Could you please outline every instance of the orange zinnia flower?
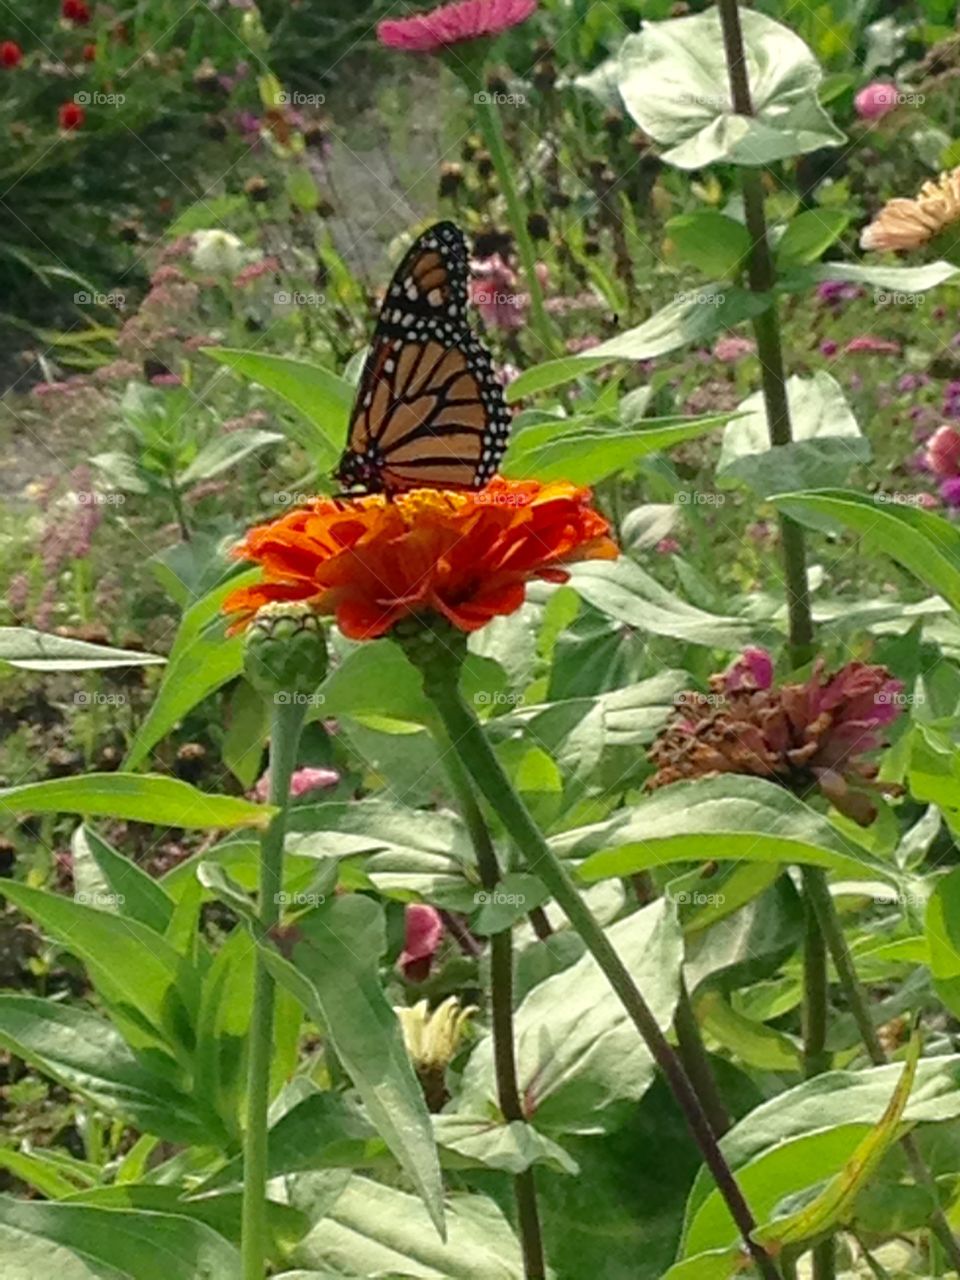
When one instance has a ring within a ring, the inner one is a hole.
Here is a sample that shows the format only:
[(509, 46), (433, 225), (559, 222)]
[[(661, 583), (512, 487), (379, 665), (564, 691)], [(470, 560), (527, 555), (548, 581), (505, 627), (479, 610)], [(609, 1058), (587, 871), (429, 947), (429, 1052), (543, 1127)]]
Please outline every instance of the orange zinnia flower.
[(355, 640), (382, 636), (402, 618), (416, 614), (438, 613), (464, 632), (479, 629), (497, 615), (510, 614), (524, 603), (526, 583), (535, 577), (561, 582), (567, 579), (563, 564), (578, 560), (617, 557), (606, 520), (589, 505), (590, 492), (565, 482), (510, 481), (497, 477), (480, 492), (462, 492), (421, 489), (394, 496), (375, 495), (345, 499), (317, 498), (312, 504), (250, 531), (235, 554), (264, 566), (262, 583), (234, 591), (224, 603), (225, 612), (238, 615), (232, 630), (242, 628), (263, 604), (279, 601), (309, 601), (318, 613), (334, 616), (342, 632)]

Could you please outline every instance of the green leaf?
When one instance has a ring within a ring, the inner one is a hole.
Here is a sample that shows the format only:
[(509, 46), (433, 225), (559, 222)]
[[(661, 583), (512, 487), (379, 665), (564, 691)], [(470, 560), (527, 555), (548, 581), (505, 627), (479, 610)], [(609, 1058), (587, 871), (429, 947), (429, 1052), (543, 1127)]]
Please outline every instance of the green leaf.
[(659, 789), (624, 813), (594, 825), (568, 831), (551, 839), (551, 845), (561, 857), (585, 860), (578, 873), (586, 881), (629, 875), (641, 870), (678, 861), (710, 859), (725, 861), (800, 863), (825, 867), (847, 877), (891, 880), (890, 867), (847, 839), (825, 818), (783, 788), (762, 779), (725, 775), (700, 781), (676, 783)]
[(329, 370), (314, 364), (276, 355), (223, 347), (205, 347), (203, 352), (242, 376), (251, 379), (279, 396), (299, 412), (308, 427), (296, 435), (310, 451), (319, 467), (329, 468), (339, 458), (346, 435), (348, 417), (354, 400), (354, 388), (342, 378)]
[(738, 406), (741, 415), (727, 425), (716, 473), (721, 481), (747, 483), (761, 498), (793, 488), (804, 489), (843, 483), (854, 465), (868, 461), (871, 455), (870, 443), (863, 437), (838, 382), (829, 374), (819, 370), (810, 378), (790, 377), (786, 384), (794, 437), (791, 443), (772, 447), (762, 391), (751, 395)]
[(850, 220), (850, 215), (842, 210), (811, 209), (799, 214), (791, 220), (777, 246), (776, 257), (778, 269), (785, 272), (797, 267), (811, 264), (819, 260), (823, 253), (843, 234)]
[(942, 517), (915, 507), (886, 502), (851, 491), (829, 489), (820, 491), (781, 494), (770, 499), (780, 510), (799, 522), (819, 529), (841, 525), (851, 529), (861, 537), (866, 549), (886, 554), (943, 597), (956, 610), (960, 610), (960, 528)]
[(712, 279), (729, 279), (737, 274), (751, 247), (750, 234), (743, 223), (714, 210), (700, 210), (693, 213), (676, 215), (666, 223), (665, 231), (676, 255), (681, 261), (696, 268)]
[(106, 816), (164, 826), (201, 829), (208, 828), (265, 827), (276, 810), (240, 798), (205, 794), (182, 780), (160, 775), (118, 773), (94, 773), (0, 789), (0, 810), (10, 815), (26, 813), (74, 813), (86, 816)]
[(362, 1099), (375, 1126), (416, 1187), (438, 1232), (444, 1233), (442, 1186), (434, 1139), (421, 1090), (406, 1050), (399, 1021), (385, 996), (378, 975), (378, 962), (386, 947), (382, 907), (367, 897), (351, 895), (333, 899), (305, 917), (298, 925), (299, 941), (294, 949), (293, 964), (314, 987), (329, 1038)]
[(265, 698), (246, 681), (237, 683), (230, 700), (229, 717), (222, 747), (223, 761), (246, 791), (251, 788), (259, 776), (263, 752), (263, 746), (268, 734), (269, 712)]
[[(526, 1114), (543, 1130), (571, 1133), (599, 1132), (603, 1127), (602, 1112), (615, 1101), (640, 1099), (654, 1078), (654, 1064), (645, 1045), (624, 1015), (619, 1001), (593, 957), (587, 954), (570, 967), (536, 985), (517, 1009), (514, 1020), (518, 1083)], [(635, 980), (662, 1029), (669, 1027), (678, 996), (682, 941), (672, 904), (660, 899), (607, 929), (606, 934)], [(459, 1109), (480, 1112), (495, 1101), (492, 1036), (478, 1043), (464, 1069)]]
[(744, 1250), (738, 1245), (731, 1248), (708, 1251), (674, 1264), (663, 1276), (661, 1280), (728, 1280), (743, 1272)]
[(433, 1117), (434, 1131), (437, 1142), (444, 1150), (456, 1152), (469, 1164), (476, 1164), (516, 1175), (535, 1165), (545, 1165), (560, 1172), (574, 1175), (578, 1172), (576, 1163), (561, 1147), (531, 1126), (520, 1121), (508, 1123), (488, 1117), (445, 1113)]
[(813, 280), (842, 280), (900, 293), (924, 293), (954, 278), (960, 269), (948, 262), (940, 260), (914, 267), (904, 267), (892, 265), (832, 262), (817, 264), (813, 269)]
[(797, 1041), (786, 1034), (736, 1012), (718, 990), (708, 990), (695, 1001), (695, 1012), (703, 1030), (743, 1064), (761, 1071), (799, 1073), (802, 1069), (802, 1050)]
[(0, 1044), (71, 1090), (84, 1095), (109, 1114), (117, 1116), (169, 1142), (203, 1144), (226, 1139), (216, 1123), (193, 1098), (138, 1061), (113, 1025), (99, 1016), (78, 1007), (30, 996), (0, 993)]
[(59, 1199), (77, 1192), (79, 1186), (87, 1186), (92, 1183), (94, 1174), (75, 1181), (65, 1174), (58, 1165), (45, 1156), (0, 1147), (0, 1166), (41, 1193), (46, 1199)]
[(588, 562), (571, 566), (570, 584), (580, 596), (601, 612), (644, 633), (661, 635), (712, 648), (738, 649), (758, 639), (756, 625), (744, 619), (713, 614), (691, 605), (662, 586), (634, 562), (624, 556), (613, 562)]
[(447, 1211), (448, 1239), (444, 1245), (431, 1228), (431, 1220), (416, 1197), (360, 1176), (354, 1176), (326, 1215), (294, 1251), (290, 1261), (296, 1266), (327, 1268), (337, 1275), (385, 1276), (392, 1274), (424, 1280), (523, 1280), (523, 1267), (518, 1243), (507, 1220), (492, 1200), (465, 1192), (453, 1197)]
[(243, 428), (216, 437), (203, 447), (188, 467), (176, 477), (178, 485), (186, 487), (211, 479), (223, 473), (266, 446), (282, 441), (284, 437), (279, 433), (253, 428)]
[(929, 952), (929, 963), (938, 996), (955, 1015), (960, 1009), (960, 913), (960, 867), (939, 880), (927, 906), (924, 930)]
[(920, 1036), (914, 1031), (901, 1075), (879, 1122), (859, 1144), (843, 1169), (803, 1208), (760, 1227), (753, 1234), (754, 1239), (763, 1246), (796, 1244), (813, 1239), (848, 1220), (858, 1193), (870, 1180), (883, 1157), (897, 1139), (900, 1123), (914, 1083), (920, 1052)]
[(113, 897), (119, 914), (137, 920), (159, 934), (164, 934), (173, 916), (174, 903), (157, 881), (128, 858), (115, 851), (95, 830), (81, 824), (74, 832), (71, 843), (74, 860), (75, 899), (90, 905), (105, 905), (92, 896), (99, 892), (99, 886), (84, 870), (92, 864), (96, 868), (104, 893)]
[(233, 590), (259, 580), (260, 571), (256, 569), (232, 578), (195, 603), (184, 615), (173, 644), (163, 682), (146, 718), (140, 725), (125, 762), (125, 768), (136, 769), (144, 762), (153, 748), (177, 723), (214, 690), (241, 673), (243, 665), (243, 639), (241, 635), (225, 637), (226, 621), (221, 611), (224, 600)]
[(0, 627), (0, 662), (26, 670), (43, 671), (74, 671), (163, 664), (165, 660), (162, 656), (131, 650), (118, 649), (42, 632), (24, 627)]
[(647, 419), (639, 426), (627, 429), (600, 428), (571, 430), (561, 422), (528, 428), (513, 437), (501, 469), (505, 476), (522, 479), (534, 476), (540, 480), (565, 479), (577, 484), (592, 485), (613, 474), (632, 469), (640, 459), (653, 453), (664, 451), (714, 430), (728, 421), (729, 414), (717, 414), (683, 421)]
[(605, 359), (593, 360), (588, 356), (569, 356), (534, 365), (523, 371), (506, 387), (505, 396), (508, 403), (516, 403), (541, 391), (551, 390), (577, 378), (582, 377), (609, 362)]
[(59, 1280), (173, 1280), (235, 1280), (240, 1273), (240, 1256), (236, 1249), (207, 1225), (179, 1215), (102, 1209), (83, 1205), (19, 1201), (0, 1195), (0, 1264), (5, 1280), (35, 1280), (39, 1274), (56, 1274)]
[(640, 126), (661, 145), (670, 145), (662, 159), (683, 169), (698, 169), (720, 161), (757, 166), (842, 143), (845, 139), (818, 103), (817, 92), (822, 76), (819, 64), (804, 42), (786, 27), (755, 11), (745, 10), (740, 14), (754, 115), (737, 115), (732, 102), (719, 11), (712, 9), (704, 13), (646, 25), (639, 34), (627, 37), (621, 49), (619, 87), (627, 109)]

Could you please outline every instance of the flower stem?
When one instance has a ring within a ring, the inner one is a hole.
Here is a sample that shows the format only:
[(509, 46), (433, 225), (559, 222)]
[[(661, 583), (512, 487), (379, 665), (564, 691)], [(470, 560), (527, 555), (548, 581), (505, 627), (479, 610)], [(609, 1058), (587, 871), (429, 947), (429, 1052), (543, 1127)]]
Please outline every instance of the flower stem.
[(435, 705), (449, 740), (463, 767), (491, 808), (496, 812), (523, 855), (531, 871), (540, 878), (585, 943), (633, 1021), (669, 1085), (760, 1274), (766, 1280), (780, 1280), (779, 1270), (767, 1253), (750, 1238), (756, 1224), (733, 1173), (723, 1155), (707, 1115), (683, 1067), (614, 947), (579, 893), (570, 876), (549, 846), (502, 768), (475, 715), (464, 702), (458, 689), (459, 662), (440, 652), (437, 646), (428, 657), (412, 646), (406, 651), (422, 672), (425, 692)]
[[(752, 321), (762, 373), (762, 387), (771, 445), (782, 446), (791, 443), (793, 438), (786, 384), (778, 311), (771, 293), (777, 278), (767, 232), (761, 175), (758, 169), (745, 167), (740, 171), (746, 224), (752, 241), (747, 261), (748, 284), (751, 291), (768, 297), (768, 307)], [(802, 528), (785, 516), (780, 516), (780, 525), (787, 590), (791, 657), (795, 666), (803, 665), (813, 655), (813, 626), (807, 575), (805, 543)], [(737, 0), (719, 0), (719, 5), (733, 106), (737, 115), (754, 115)]]
[(536, 270), (536, 254), (527, 228), (524, 208), (515, 185), (497, 108), (489, 94), (474, 92), (474, 100), (478, 123), (491, 158), (504, 199), (521, 262), (530, 299), (533, 330), (543, 347), (545, 356), (553, 355), (555, 346), (553, 330), (545, 308), (542, 289)]
[[(813, 903), (821, 930), (868, 1056), (874, 1065), (884, 1065), (889, 1061), (871, 1018), (866, 994), (860, 981), (823, 870), (819, 868), (806, 868), (809, 875), (808, 897)], [(952, 1269), (960, 1276), (960, 1245), (951, 1229), (941, 1206), (935, 1180), (912, 1134), (908, 1133), (900, 1139), (916, 1182), (928, 1192), (934, 1206), (930, 1218), (930, 1227), (943, 1249)]]
[[(513, 1006), (513, 963), (512, 934), (509, 928), (491, 936), (490, 960), (492, 1024), (495, 1074), (500, 1110), (508, 1124), (517, 1121), (525, 1122), (517, 1078), (514, 1039)], [(471, 838), (483, 887), (487, 893), (494, 893), (500, 881), (500, 870), (495, 848), (471, 783), (458, 754), (448, 742), (444, 762)], [(534, 1171), (532, 1167), (514, 1176), (514, 1187), (524, 1264), (525, 1280), (543, 1280), (546, 1273)]]
[(720, 1138), (731, 1128), (731, 1122), (717, 1084), (703, 1040), (686, 984), (681, 974), (679, 997), (674, 1017), (674, 1028), (681, 1060), (684, 1068), (703, 1105), (715, 1134)]
[[(267, 1141), (270, 1071), (273, 1047), (274, 983), (258, 952), (255, 962), (243, 1152), (244, 1168), (241, 1251), (243, 1280), (265, 1280), (268, 1243), (266, 1205)], [(260, 934), (266, 934), (278, 921), (290, 780), (295, 767), (306, 706), (305, 702), (274, 702), (270, 732), (270, 803), (279, 809), (261, 840), (258, 922)]]

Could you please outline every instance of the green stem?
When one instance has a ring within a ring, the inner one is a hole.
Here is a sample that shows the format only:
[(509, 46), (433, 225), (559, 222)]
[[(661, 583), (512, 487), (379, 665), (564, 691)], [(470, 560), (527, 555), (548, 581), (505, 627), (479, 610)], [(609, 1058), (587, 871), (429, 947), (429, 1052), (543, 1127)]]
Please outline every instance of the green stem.
[[(873, 1065), (887, 1065), (888, 1059), (871, 1018), (866, 994), (860, 981), (823, 869), (808, 867), (809, 881), (806, 893), (813, 904), (841, 985), (857, 1026), (862, 1041)], [(916, 1182), (928, 1192), (934, 1205), (930, 1219), (930, 1228), (943, 1249), (952, 1269), (960, 1276), (960, 1246), (941, 1207), (935, 1180), (912, 1134), (907, 1133), (900, 1141)]]
[[(255, 962), (253, 1005), (251, 1017), (245, 1127), (243, 1149), (244, 1170), (241, 1247), (243, 1280), (265, 1280), (268, 1243), (266, 1204), (267, 1138), (270, 1074), (273, 1047), (274, 983), (258, 952)], [(273, 702), (270, 736), (270, 803), (279, 809), (261, 840), (258, 922), (260, 934), (265, 934), (279, 921), (284, 843), (291, 776), (295, 768), (301, 730), (307, 708), (305, 702)]]
[[(495, 1075), (500, 1109), (507, 1123), (526, 1120), (521, 1103), (516, 1067), (513, 1010), (513, 955), (511, 930), (507, 929), (491, 936), (490, 970), (491, 974), (491, 1008)], [(487, 894), (495, 892), (500, 881), (500, 868), (491, 836), (468, 775), (457, 753), (447, 741), (444, 762), (472, 841), (482, 885)], [(533, 1169), (529, 1168), (513, 1178), (526, 1280), (543, 1280), (546, 1273), (536, 1188)]]
[(466, 706), (457, 687), (461, 658), (436, 645), (407, 645), (408, 657), (420, 668), (425, 690), (438, 711), (450, 743), (469, 777), (515, 841), (530, 869), (542, 880), (590, 951), (640, 1033), (670, 1087), (761, 1276), (766, 1280), (780, 1280), (779, 1270), (767, 1253), (750, 1238), (756, 1223), (733, 1174), (722, 1153), (708, 1117), (676, 1053), (669, 1044), (642, 995), (607, 936), (580, 895), (569, 874), (549, 846), (501, 766), (473, 712)]
[(545, 308), (542, 289), (536, 271), (536, 253), (527, 228), (524, 208), (515, 185), (497, 108), (491, 100), (491, 95), (474, 91), (475, 108), (479, 125), (492, 160), (500, 188), (505, 200), (526, 283), (530, 296), (532, 327), (544, 349), (545, 356), (553, 354), (555, 349), (554, 332)]
[(685, 981), (681, 975), (680, 992), (674, 1018), (674, 1026), (680, 1057), (684, 1068), (703, 1105), (715, 1134), (720, 1138), (731, 1128), (731, 1122), (718, 1088)]
[(826, 1050), (829, 984), (826, 947), (809, 887), (811, 868), (803, 867), (801, 871), (805, 894), (805, 927), (803, 973), (804, 989), (803, 1012), (803, 1056), (804, 1078), (810, 1079), (829, 1070), (830, 1058)]

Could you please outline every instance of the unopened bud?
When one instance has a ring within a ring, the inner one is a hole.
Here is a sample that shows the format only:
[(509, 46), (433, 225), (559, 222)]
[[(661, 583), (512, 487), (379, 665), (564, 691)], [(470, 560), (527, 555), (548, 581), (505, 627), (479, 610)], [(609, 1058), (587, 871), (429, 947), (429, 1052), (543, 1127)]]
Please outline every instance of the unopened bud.
[(261, 606), (246, 634), (244, 657), (244, 671), (251, 685), (264, 695), (290, 699), (308, 696), (314, 692), (327, 675), (328, 659), (325, 634), (321, 621), (308, 604), (294, 602), (279, 602)]

